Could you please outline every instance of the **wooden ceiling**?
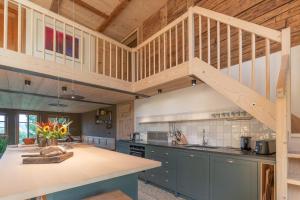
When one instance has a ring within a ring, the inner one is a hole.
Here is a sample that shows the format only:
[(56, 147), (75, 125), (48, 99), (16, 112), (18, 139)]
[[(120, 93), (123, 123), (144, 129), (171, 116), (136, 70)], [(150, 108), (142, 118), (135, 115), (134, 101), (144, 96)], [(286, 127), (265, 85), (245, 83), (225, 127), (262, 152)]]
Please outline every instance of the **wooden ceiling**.
[(166, 0), (94, 0), (31, 0), (35, 3), (52, 11), (86, 26), (91, 29), (97, 31), (104, 33), (106, 35), (119, 41), (121, 41), (136, 28), (146, 19), (159, 9), (168, 1)]
[[(56, 112), (57, 111), (73, 113), (81, 113), (86, 112), (126, 101), (133, 100), (135, 97), (131, 95), (121, 93), (97, 88), (60, 81), (25, 74), (4, 70), (0, 70), (0, 108), (5, 108), (27, 110), (52, 111)], [(67, 107), (60, 108), (51, 106), (48, 104), (57, 103), (58, 92), (62, 94), (61, 86), (67, 86), (67, 94), (71, 93), (73, 87), (76, 95), (80, 95), (85, 97), (83, 101), (64, 100), (60, 99), (58, 103), (67, 105)], [(25, 80), (31, 80), (31, 86), (25, 86)]]

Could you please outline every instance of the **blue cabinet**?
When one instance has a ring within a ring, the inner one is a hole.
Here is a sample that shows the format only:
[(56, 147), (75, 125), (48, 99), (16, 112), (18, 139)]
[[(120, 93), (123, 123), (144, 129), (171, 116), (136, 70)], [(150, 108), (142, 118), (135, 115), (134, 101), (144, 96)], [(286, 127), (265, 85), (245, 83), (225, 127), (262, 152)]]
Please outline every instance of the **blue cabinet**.
[(183, 151), (178, 151), (177, 158), (177, 192), (186, 196), (190, 197), (194, 199), (209, 200), (209, 154), (204, 152), (189, 151), (185, 151), (181, 150)]
[(254, 200), (258, 199), (258, 165), (257, 161), (251, 161), (243, 159), (239, 159), (236, 157), (231, 157), (224, 155), (212, 155), (210, 159), (210, 190), (211, 200)]
[(122, 153), (129, 154), (130, 152), (130, 143), (121, 141), (118, 141), (116, 144), (116, 151)]

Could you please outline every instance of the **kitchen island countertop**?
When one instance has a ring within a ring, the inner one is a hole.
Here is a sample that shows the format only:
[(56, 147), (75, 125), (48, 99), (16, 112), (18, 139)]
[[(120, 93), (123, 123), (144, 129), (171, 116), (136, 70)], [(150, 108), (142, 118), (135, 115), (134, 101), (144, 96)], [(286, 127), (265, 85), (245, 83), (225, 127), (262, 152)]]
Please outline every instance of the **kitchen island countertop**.
[(7, 199), (11, 200), (16, 199), (27, 199), (73, 188), (110, 179), (135, 173), (160, 166), (160, 162), (135, 157), (87, 145), (80, 144), (76, 144), (73, 149), (67, 150), (74, 152), (74, 156), (71, 158), (61, 163), (55, 164), (32, 164), (26, 165), (22, 164), (22, 159), (21, 155), (36, 152), (36, 148), (8, 148), (0, 161), (0, 175), (1, 179), (0, 184), (0, 199)]

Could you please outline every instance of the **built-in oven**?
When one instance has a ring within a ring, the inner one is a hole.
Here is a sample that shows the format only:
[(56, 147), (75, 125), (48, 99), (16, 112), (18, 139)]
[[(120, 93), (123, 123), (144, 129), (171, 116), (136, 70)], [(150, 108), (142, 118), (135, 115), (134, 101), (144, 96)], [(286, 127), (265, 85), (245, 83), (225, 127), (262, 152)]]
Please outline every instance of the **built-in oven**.
[(145, 156), (145, 146), (139, 145), (133, 144), (135, 145), (130, 145), (130, 155), (131, 155), (144, 158)]

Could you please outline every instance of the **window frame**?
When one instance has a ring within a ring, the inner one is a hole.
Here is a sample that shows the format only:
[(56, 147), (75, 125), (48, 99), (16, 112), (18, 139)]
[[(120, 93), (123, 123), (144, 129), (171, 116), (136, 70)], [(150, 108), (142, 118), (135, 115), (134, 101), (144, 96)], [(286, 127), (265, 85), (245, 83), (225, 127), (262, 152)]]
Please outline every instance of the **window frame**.
[[(0, 122), (4, 122), (4, 133), (2, 133), (4, 134), (0, 133), (0, 136), (7, 136), (8, 134), (8, 126), (7, 128), (8, 122), (8, 118), (6, 113), (0, 113), (1, 116), (4, 116), (4, 121), (0, 121)], [(2, 128), (1, 126), (0, 128)]]
[[(17, 125), (18, 123), (18, 135), (17, 140), (19, 144), (20, 142), (20, 124), (27, 124), (27, 136), (26, 136), (28, 139), (29, 135), (29, 130), (30, 124), (32, 124), (29, 120), (29, 116), (31, 115), (35, 115), (37, 117), (37, 121), (38, 123), (40, 118), (39, 114), (35, 113), (31, 113), (21, 112), (19, 113), (18, 114), (18, 120)], [(27, 118), (26, 122), (20, 122), (20, 115), (26, 115), (27, 117)]]

